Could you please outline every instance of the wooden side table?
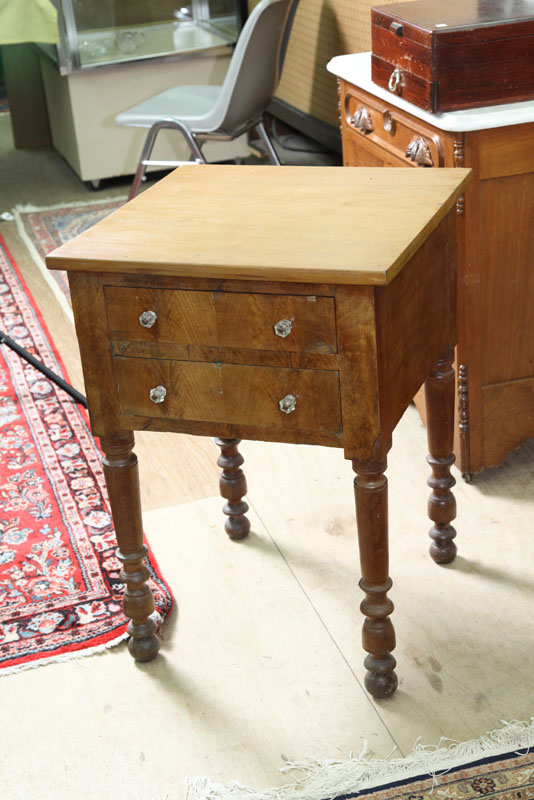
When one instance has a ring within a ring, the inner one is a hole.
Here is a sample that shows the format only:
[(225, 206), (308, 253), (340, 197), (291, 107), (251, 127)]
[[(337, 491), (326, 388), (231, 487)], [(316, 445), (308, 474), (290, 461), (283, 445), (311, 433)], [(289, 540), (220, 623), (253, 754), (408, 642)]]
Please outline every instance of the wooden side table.
[(366, 687), (376, 697), (389, 696), (396, 688), (393, 627), (390, 620), (386, 460), (394, 428), (418, 388), (425, 381), (429, 415), (431, 555), (440, 564), (455, 558), (454, 531), (455, 502), (451, 490), (454, 377), (452, 355), (456, 337), (455, 294), (455, 203), (469, 181), (470, 170), (411, 171), (331, 168), (190, 166), (177, 171), (48, 257), (48, 267), (68, 270), (93, 432), (100, 439), (125, 588), (124, 611), (129, 618), (130, 652), (136, 660), (151, 660), (160, 647), (151, 618), (153, 599), (148, 588), (136, 458), (132, 451), (135, 430), (177, 431), (218, 437), (226, 529), (232, 539), (248, 534), (246, 487), (237, 446), (241, 438), (342, 447), (353, 464), (362, 577)]
[(462, 473), (467, 477), (480, 470), (501, 464), (507, 454), (534, 433), (534, 338), (532, 316), (534, 301), (534, 272), (531, 265), (534, 246), (534, 102), (523, 102), (432, 115), (371, 82), (370, 53), (334, 57), (327, 68), (339, 78), (341, 128), (344, 164), (348, 166), (400, 166), (418, 169), (448, 167), (472, 167), (474, 180), (467, 193), (457, 204), (458, 230), (458, 426), (455, 450)]

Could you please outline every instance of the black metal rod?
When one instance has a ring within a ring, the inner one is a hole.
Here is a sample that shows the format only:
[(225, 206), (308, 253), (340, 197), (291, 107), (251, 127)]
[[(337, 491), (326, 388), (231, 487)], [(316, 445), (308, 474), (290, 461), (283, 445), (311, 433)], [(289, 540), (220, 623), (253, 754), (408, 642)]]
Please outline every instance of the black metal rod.
[(34, 367), (67, 393), (78, 403), (87, 409), (87, 401), (85, 397), (64, 380), (53, 372), (41, 362), (19, 345), (7, 335), (0, 331), (0, 344), (5, 344)]

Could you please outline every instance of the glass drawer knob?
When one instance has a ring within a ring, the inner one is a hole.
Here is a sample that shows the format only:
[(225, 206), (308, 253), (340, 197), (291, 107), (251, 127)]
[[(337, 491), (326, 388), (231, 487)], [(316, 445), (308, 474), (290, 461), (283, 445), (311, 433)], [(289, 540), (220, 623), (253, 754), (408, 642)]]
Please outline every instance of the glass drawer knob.
[(276, 335), (282, 338), (286, 338), (290, 334), (292, 330), (292, 322), (286, 319), (282, 319), (274, 325), (274, 330)]
[(162, 403), (166, 396), (167, 391), (165, 387), (160, 385), (160, 386), (155, 387), (150, 390), (150, 399), (155, 403)]
[(149, 310), (141, 313), (138, 318), (140, 325), (146, 328), (150, 328), (154, 325), (157, 320), (157, 315), (153, 310)]
[(283, 399), (279, 401), (279, 407), (282, 412), (288, 414), (294, 411), (296, 407), (296, 397), (288, 393)]

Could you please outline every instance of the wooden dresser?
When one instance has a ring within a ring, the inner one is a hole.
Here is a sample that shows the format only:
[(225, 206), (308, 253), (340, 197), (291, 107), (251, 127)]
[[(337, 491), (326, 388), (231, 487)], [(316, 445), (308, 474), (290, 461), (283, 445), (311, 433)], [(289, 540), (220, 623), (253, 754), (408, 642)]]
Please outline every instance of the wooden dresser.
[(431, 115), (370, 82), (370, 53), (336, 57), (327, 66), (338, 77), (344, 165), (348, 166), (471, 167), (475, 178), (466, 195), (457, 204), (458, 236), (458, 287), (459, 333), (457, 351), (458, 424), (455, 449), (460, 468), (465, 477), (484, 468), (500, 465), (509, 451), (520, 446), (526, 437), (534, 436), (534, 103), (527, 102)]
[[(214, 436), (221, 449), (221, 487), (229, 537), (239, 540), (248, 534), (246, 487), (238, 446), (240, 438), (341, 447), (353, 463), (362, 576), (366, 686), (376, 698), (395, 692), (394, 630), (390, 619), (386, 461), (395, 426), (423, 381), (427, 398), (430, 478), (431, 556), (440, 564), (455, 559), (452, 461), (454, 392), (453, 350), (456, 339), (456, 201), (472, 177), (468, 169), (402, 173), (397, 170), (351, 170), (307, 167), (184, 166), (46, 258), (49, 267), (68, 271), (93, 433), (101, 438), (104, 468), (125, 582), (124, 613), (129, 617), (130, 651), (138, 661), (155, 657), (159, 645), (151, 615), (153, 600), (148, 587), (136, 458), (132, 451), (134, 430), (172, 431)], [(383, 213), (391, 217), (387, 231), (383, 231)]]

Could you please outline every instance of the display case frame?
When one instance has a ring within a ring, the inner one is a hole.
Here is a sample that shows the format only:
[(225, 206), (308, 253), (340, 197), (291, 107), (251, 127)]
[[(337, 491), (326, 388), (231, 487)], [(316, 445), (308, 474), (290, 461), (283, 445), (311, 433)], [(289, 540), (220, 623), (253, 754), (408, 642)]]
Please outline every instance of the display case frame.
[[(148, 14), (145, 22), (141, 19), (126, 25), (123, 20), (106, 26), (96, 12), (90, 28), (78, 20), (76, 13), (76, 0), (61, 0), (58, 4), (58, 21), (59, 41), (57, 47), (57, 61), (60, 74), (67, 75), (91, 69), (130, 62), (172, 57), (203, 52), (235, 44), (244, 20), (243, 3), (239, 0), (222, 0), (224, 13), (213, 13), (209, 0), (190, 0), (188, 4), (173, 11), (172, 18), (158, 20), (150, 19)], [(114, 17), (114, 0), (107, 0), (109, 17)]]

